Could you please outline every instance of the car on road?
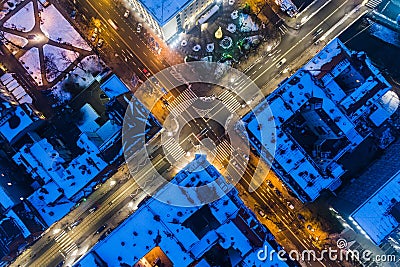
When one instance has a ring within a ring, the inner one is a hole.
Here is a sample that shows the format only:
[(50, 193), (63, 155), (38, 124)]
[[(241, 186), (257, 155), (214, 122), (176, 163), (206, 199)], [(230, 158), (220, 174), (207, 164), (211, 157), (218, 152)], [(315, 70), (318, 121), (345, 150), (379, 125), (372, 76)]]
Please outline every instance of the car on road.
[(95, 41), (97, 37), (97, 33), (94, 32), (91, 37), (91, 42), (94, 42)]
[(124, 14), (124, 17), (127, 18), (128, 18), (130, 13), (128, 9), (127, 9)]
[(71, 224), (69, 228), (72, 229), (73, 229), (81, 223), (83, 219), (81, 218), (79, 218), (79, 219), (75, 221)]
[(118, 26), (117, 25), (112, 19), (109, 19), (107, 20), (110, 25), (116, 30), (118, 30)]
[(136, 32), (139, 33), (141, 32), (143, 26), (142, 23), (138, 23), (137, 26)]
[(286, 58), (282, 58), (276, 65), (277, 68), (279, 68), (287, 61)]
[(105, 225), (100, 226), (95, 233), (95, 235), (96, 235), (102, 232), (107, 226), (107, 224), (103, 224)]
[(97, 43), (97, 47), (99, 48), (102, 47), (103, 43), (104, 43), (104, 39), (100, 38), (99, 39)]
[(295, 209), (294, 205), (289, 201), (287, 201), (287, 204), (289, 208), (293, 210), (294, 209)]
[(297, 217), (299, 217), (297, 218), (303, 222), (305, 222), (306, 221), (304, 216), (303, 215), (299, 213)]
[(146, 77), (152, 76), (151, 75), (151, 73), (145, 68), (142, 69), (143, 75), (144, 73)]
[(315, 38), (323, 32), (323, 29), (320, 28), (313, 33), (313, 37)]
[(275, 189), (274, 191), (280, 198), (282, 195), (282, 193), (277, 189)]
[(99, 207), (95, 206), (89, 209), (89, 213), (91, 213), (95, 212), (98, 208)]

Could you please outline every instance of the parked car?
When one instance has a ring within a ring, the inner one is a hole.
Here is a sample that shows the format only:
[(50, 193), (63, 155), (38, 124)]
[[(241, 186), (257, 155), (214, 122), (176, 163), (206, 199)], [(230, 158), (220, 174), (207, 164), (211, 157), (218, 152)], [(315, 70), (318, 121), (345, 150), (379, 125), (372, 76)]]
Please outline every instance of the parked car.
[(140, 33), (142, 29), (143, 26), (142, 23), (138, 23), (137, 26), (137, 30), (136, 28), (137, 33)]
[(96, 235), (102, 232), (107, 226), (107, 224), (103, 224), (105, 225), (100, 226), (95, 233), (95, 235)]
[(130, 13), (128, 9), (127, 9), (124, 14), (124, 17), (127, 18), (128, 18)]
[(269, 180), (267, 180), (267, 183), (270, 188), (274, 188), (274, 187), (271, 181)]

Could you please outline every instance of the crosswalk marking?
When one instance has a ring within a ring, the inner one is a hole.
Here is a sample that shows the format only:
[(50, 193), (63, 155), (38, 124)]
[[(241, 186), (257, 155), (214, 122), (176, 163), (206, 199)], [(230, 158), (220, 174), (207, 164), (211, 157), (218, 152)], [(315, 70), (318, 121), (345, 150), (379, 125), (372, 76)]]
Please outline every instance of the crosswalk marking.
[(65, 230), (62, 230), (59, 235), (54, 238), (55, 241), (58, 245), (60, 249), (61, 250), (67, 255), (73, 251), (74, 250), (78, 248), (75, 242), (74, 241), (68, 234)]
[(176, 161), (180, 160), (185, 154), (185, 152), (181, 147), (179, 143), (173, 138), (170, 138), (164, 142), (163, 145), (164, 150), (167, 155), (165, 156), (170, 156)]
[(223, 140), (216, 148), (216, 150), (212, 151), (211, 152), (215, 162), (216, 161), (217, 161), (223, 164), (223, 162), (230, 159), (231, 151), (231, 145), (226, 141), (228, 140)]
[(280, 27), (279, 25), (279, 29), (283, 35), (284, 34), (285, 34), (288, 30), (286, 26), (285, 25), (281, 25)]
[(383, 0), (369, 0), (366, 5), (366, 6), (371, 8), (374, 9), (380, 4), (381, 4)]
[(196, 94), (190, 89), (189, 88), (184, 91), (170, 103), (167, 107), (168, 110), (176, 117), (180, 116), (197, 98)]
[(223, 103), (226, 108), (232, 113), (235, 113), (241, 106), (240, 104), (234, 96), (228, 91), (223, 91), (218, 97)]

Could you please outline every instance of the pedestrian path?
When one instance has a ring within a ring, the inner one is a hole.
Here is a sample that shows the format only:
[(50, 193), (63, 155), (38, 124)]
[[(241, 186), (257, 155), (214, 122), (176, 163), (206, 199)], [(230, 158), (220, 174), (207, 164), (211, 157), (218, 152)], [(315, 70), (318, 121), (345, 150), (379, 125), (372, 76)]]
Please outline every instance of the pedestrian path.
[(231, 113), (235, 113), (241, 106), (240, 104), (235, 97), (230, 91), (224, 90), (218, 97), (218, 99), (222, 101), (224, 105)]
[(368, 7), (372, 9), (375, 9), (378, 5), (382, 3), (382, 0), (369, 0), (366, 5)]
[(74, 241), (68, 234), (65, 230), (62, 230), (59, 235), (54, 238), (55, 242), (58, 244), (59, 248), (59, 249), (64, 255), (64, 257), (70, 254), (70, 253), (78, 248), (75, 242)]
[(185, 152), (177, 141), (173, 138), (170, 138), (163, 142), (163, 146), (164, 152), (168, 158), (168, 156), (171, 156), (174, 160), (175, 162), (180, 160), (185, 154)]
[(180, 116), (182, 113), (186, 111), (189, 106), (191, 106), (193, 102), (197, 99), (197, 95), (190, 89), (189, 88), (184, 91), (177, 97), (171, 102), (168, 104), (167, 109), (176, 117)]

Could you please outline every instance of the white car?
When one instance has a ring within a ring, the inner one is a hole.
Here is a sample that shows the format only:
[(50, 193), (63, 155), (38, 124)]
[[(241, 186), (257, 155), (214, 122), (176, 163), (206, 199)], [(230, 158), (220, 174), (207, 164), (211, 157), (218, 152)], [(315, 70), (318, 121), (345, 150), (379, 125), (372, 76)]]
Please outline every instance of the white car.
[(138, 23), (137, 27), (137, 31), (136, 29), (137, 33), (140, 33), (142, 29), (143, 26), (142, 23)]
[(127, 18), (128, 18), (130, 13), (129, 10), (126, 10), (124, 14), (124, 17)]
[(296, 208), (294, 206), (291, 202), (287, 201), (287, 204), (289, 208), (293, 210), (294, 209)]
[(282, 58), (277, 64), (276, 67), (279, 68), (286, 62), (286, 58)]

